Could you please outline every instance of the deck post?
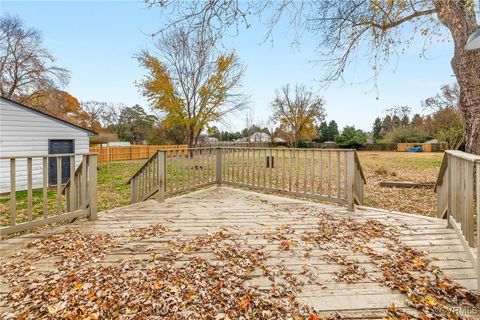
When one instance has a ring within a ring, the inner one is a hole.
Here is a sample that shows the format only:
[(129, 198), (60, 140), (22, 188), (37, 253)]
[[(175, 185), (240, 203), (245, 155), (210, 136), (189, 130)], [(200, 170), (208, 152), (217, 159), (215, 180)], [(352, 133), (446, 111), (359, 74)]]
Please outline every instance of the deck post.
[(89, 195), (89, 220), (97, 220), (97, 154), (92, 154), (88, 156), (89, 168), (88, 173), (89, 171), (89, 179), (88, 183)]
[(158, 195), (158, 199), (156, 199), (160, 202), (164, 202), (165, 198), (165, 179), (166, 175), (165, 171), (166, 167), (166, 151), (162, 150), (158, 150), (157, 153), (157, 175)]
[(452, 181), (452, 171), (453, 161), (450, 161), (450, 155), (446, 153), (447, 177), (447, 211), (446, 215), (447, 225), (448, 228), (453, 228), (450, 219), (451, 216), (454, 217), (452, 210), (453, 210), (453, 202)]
[[(476, 164), (476, 199), (477, 219), (477, 231), (480, 230), (480, 160), (477, 160), (475, 164)], [(477, 238), (477, 244), (476, 242), (477, 250), (477, 263), (476, 267), (477, 277), (477, 293), (480, 293), (480, 238), (478, 235)]]
[(356, 152), (352, 150), (350, 151), (346, 151), (346, 164), (345, 164), (347, 168), (347, 200), (348, 211), (354, 211), (355, 209), (354, 199), (355, 177), (355, 156), (354, 152)]
[(217, 186), (220, 186), (222, 181), (221, 172), (222, 174), (222, 148), (220, 147), (219, 146), (216, 150), (216, 182)]

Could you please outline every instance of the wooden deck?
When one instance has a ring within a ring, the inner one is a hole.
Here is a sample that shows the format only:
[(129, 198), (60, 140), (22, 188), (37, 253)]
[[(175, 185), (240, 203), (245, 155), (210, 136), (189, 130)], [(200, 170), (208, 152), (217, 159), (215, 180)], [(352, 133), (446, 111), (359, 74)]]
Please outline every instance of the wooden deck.
[[(96, 221), (81, 220), (69, 225), (64, 225), (38, 233), (1, 241), (2, 270), (9, 263), (23, 259), (26, 253), (37, 250), (35, 246), (26, 247), (29, 242), (68, 230), (77, 229), (86, 234), (110, 234), (119, 239), (125, 239), (125, 233), (132, 229), (159, 224), (166, 225), (170, 229), (162, 236), (128, 241), (108, 252), (92, 265), (114, 265), (126, 260), (151, 259), (153, 253), (160, 254), (169, 248), (168, 240), (175, 239), (185, 241), (221, 230), (236, 236), (233, 242), (236, 246), (260, 248), (265, 251), (265, 260), (260, 268), (255, 266), (246, 282), (265, 291), (271, 290), (273, 283), (292, 289), (298, 301), (312, 307), (321, 314), (338, 314), (343, 317), (364, 318), (381, 318), (387, 314), (387, 308), (392, 305), (414, 314), (419, 313), (410, 307), (406, 294), (378, 280), (386, 273), (374, 262), (382, 259), (363, 250), (355, 250), (353, 244), (363, 245), (364, 236), (358, 237), (355, 231), (346, 235), (347, 240), (337, 239), (331, 242), (314, 237), (319, 234), (319, 219), (332, 224), (332, 233), (324, 236), (337, 237), (343, 223), (365, 226), (373, 219), (382, 222), (385, 234), (373, 234), (367, 245), (379, 254), (386, 252), (385, 243), (393, 241), (387, 236), (398, 232), (400, 244), (425, 252), (431, 264), (438, 266), (445, 275), (455, 282), (471, 290), (475, 289), (476, 283), (475, 273), (459, 239), (453, 230), (447, 229), (445, 220), (412, 215), (360, 210), (349, 212), (343, 207), (321, 204), (223, 187), (215, 187), (168, 199), (163, 204), (153, 200), (99, 213)], [(185, 260), (194, 256), (205, 258), (211, 264), (218, 264), (218, 256), (211, 249), (184, 250), (184, 255), (179, 260)], [(24, 276), (31, 277), (54, 270), (57, 259), (54, 257), (34, 263), (36, 268)], [(341, 278), (345, 268), (354, 264), (360, 269), (365, 268), (366, 277), (353, 273), (353, 278)], [(7, 284), (0, 284), (2, 298), (12, 289)], [(342, 263), (341, 258), (353, 260), (352, 264)], [(3, 311), (8, 311), (8, 305), (3, 305)]]

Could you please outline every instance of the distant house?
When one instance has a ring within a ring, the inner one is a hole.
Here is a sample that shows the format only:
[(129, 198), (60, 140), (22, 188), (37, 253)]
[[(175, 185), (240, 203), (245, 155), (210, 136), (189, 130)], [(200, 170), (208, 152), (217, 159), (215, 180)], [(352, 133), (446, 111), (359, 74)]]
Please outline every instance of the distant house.
[(254, 132), (249, 138), (249, 142), (270, 142), (271, 140), (270, 136), (266, 133), (262, 132)]
[(103, 144), (102, 143), (102, 147), (127, 147), (131, 146), (131, 143), (128, 141), (112, 141), (114, 142), (110, 142)]
[[(96, 135), (93, 131), (81, 127), (69, 122), (44, 113), (1, 96), (0, 101), (0, 157), (14, 157), (41, 156), (49, 154), (89, 153), (89, 136)], [(16, 191), (25, 190), (27, 186), (27, 162), (24, 158), (16, 161)], [(8, 159), (0, 160), (0, 193), (10, 192), (10, 163)], [(32, 161), (32, 188), (39, 188), (43, 186), (43, 160), (35, 157)], [(56, 159), (50, 158), (48, 166), (48, 179), (50, 184), (56, 184)], [(62, 163), (62, 181), (65, 182), (69, 179), (70, 163), (68, 158), (63, 158)], [(81, 162), (81, 157), (77, 157), (76, 166)]]
[(205, 137), (204, 141), (207, 143), (217, 143), (218, 141), (219, 140), (215, 137), (214, 137), (209, 136)]

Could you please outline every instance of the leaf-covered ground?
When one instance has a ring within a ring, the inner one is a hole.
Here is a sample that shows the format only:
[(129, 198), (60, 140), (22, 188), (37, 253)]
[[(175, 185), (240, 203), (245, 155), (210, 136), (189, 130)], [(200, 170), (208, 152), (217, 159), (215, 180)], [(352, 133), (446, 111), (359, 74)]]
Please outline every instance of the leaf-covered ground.
[(436, 212), (436, 194), (432, 188), (388, 188), (379, 186), (380, 182), (386, 180), (393, 181), (409, 181), (421, 183), (434, 183), (437, 178), (443, 155), (443, 153), (422, 153), (388, 152), (359, 152), (358, 154), (367, 182), (365, 189), (365, 205), (378, 208), (409, 213), (413, 213), (430, 216), (435, 216)]

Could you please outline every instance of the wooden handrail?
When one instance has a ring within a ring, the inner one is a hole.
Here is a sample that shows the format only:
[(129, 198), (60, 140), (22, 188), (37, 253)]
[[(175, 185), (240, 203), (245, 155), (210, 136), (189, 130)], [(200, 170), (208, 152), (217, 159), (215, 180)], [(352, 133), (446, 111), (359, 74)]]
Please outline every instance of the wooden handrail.
[(36, 155), (28, 156), (30, 155), (24, 156), (8, 156), (0, 157), (0, 160), (19, 159), (34, 158), (55, 158), (59, 157), (78, 156), (82, 156), (87, 155), (85, 156), (93, 155), (97, 155), (97, 153), (68, 153), (66, 154), (50, 154), (40, 155)]
[(138, 176), (144, 169), (147, 166), (156, 158), (158, 153), (162, 152), (166, 152), (166, 150), (157, 150), (151, 157), (146, 160), (144, 164), (134, 173), (132, 177), (129, 178), (125, 184), (128, 185), (130, 184), (132, 180)]
[(448, 153), (446, 151), (443, 156), (439, 172), (437, 179), (435, 184), (434, 191), (437, 192), (437, 187), (441, 185), (442, 185), (447, 168), (448, 157)]
[[(64, 185), (62, 189), (62, 193), (63, 195), (67, 187), (69, 187), (69, 186), (71, 182), (72, 177), (69, 177), (69, 179), (67, 181)], [(80, 171), (81, 169), (82, 171), (83, 160), (75, 170), (74, 175), (75, 177)]]
[(357, 167), (362, 178), (365, 185), (367, 183), (362, 167), (357, 153), (354, 149), (355, 160)]

